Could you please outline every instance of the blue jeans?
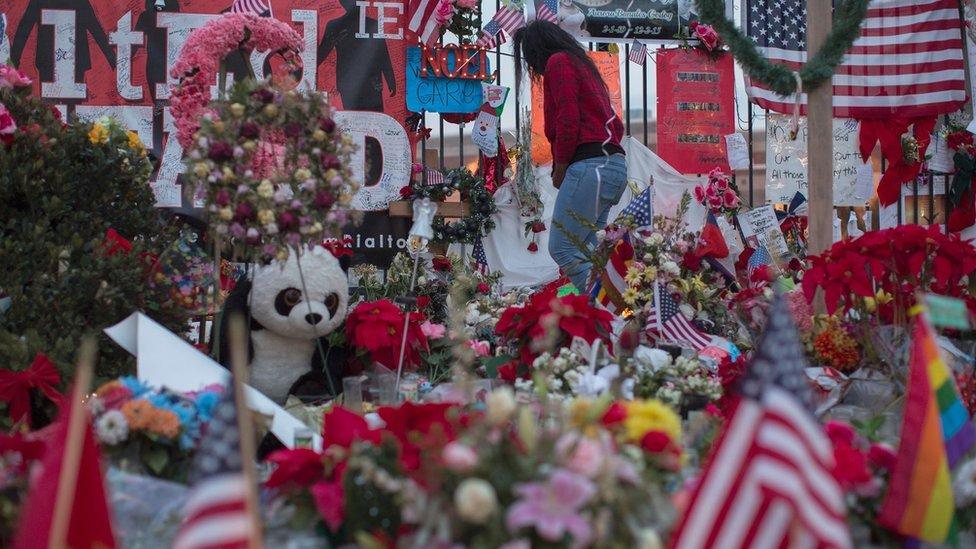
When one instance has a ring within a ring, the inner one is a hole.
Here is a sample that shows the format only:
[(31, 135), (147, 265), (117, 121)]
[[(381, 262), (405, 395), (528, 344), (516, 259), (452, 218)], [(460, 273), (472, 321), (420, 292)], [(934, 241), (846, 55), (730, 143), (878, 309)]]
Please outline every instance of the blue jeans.
[[(608, 161), (604, 156), (575, 162), (569, 166), (556, 198), (548, 247), (550, 255), (581, 293), (587, 290), (587, 283), (592, 266), (587, 256), (574, 242), (584, 242), (591, 250), (596, 242), (595, 230), (581, 221), (602, 229), (606, 224), (609, 210), (619, 202), (627, 183), (626, 161), (622, 155), (614, 155)], [(599, 192), (597, 173), (599, 167)], [(568, 234), (572, 234), (575, 238), (571, 240)]]

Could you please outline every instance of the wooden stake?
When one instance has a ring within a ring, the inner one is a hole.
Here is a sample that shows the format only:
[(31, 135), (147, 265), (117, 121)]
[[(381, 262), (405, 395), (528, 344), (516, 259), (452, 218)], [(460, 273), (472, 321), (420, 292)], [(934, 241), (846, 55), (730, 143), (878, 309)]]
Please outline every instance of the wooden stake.
[(251, 418), (251, 411), (247, 404), (244, 391), (244, 385), (247, 381), (248, 368), (247, 335), (246, 321), (241, 314), (235, 313), (227, 319), (227, 326), (230, 349), (230, 360), (232, 368), (234, 397), (237, 405), (242, 467), (247, 489), (246, 498), (247, 509), (253, 525), (249, 542), (249, 548), (262, 548), (261, 527), (256, 489), (258, 483), (254, 463), (256, 453), (254, 435), (254, 424)]
[(93, 372), (97, 349), (96, 340), (92, 337), (85, 337), (82, 342), (78, 352), (76, 362), (77, 366), (73, 390), (66, 408), (62, 408), (62, 413), (69, 413), (65, 449), (62, 461), (48, 546), (52, 549), (59, 549), (67, 547), (67, 534), (70, 522), (70, 516), (77, 484), (77, 479), (84, 442), (85, 423), (89, 418), (84, 400), (92, 382)]
[[(807, 93), (808, 161), (808, 225), (809, 229), (808, 254), (819, 254), (832, 245), (834, 212), (833, 201), (832, 84), (828, 81)], [(816, 52), (821, 48), (832, 25), (832, 0), (809, 0), (807, 4), (807, 52)], [(814, 303), (819, 312), (825, 312), (821, 295)]]

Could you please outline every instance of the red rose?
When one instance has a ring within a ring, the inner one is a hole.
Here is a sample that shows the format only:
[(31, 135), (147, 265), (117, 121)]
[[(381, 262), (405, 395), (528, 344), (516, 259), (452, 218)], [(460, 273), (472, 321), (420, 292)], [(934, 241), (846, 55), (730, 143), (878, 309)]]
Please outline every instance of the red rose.
[(479, 293), (486, 294), (490, 291), (490, 286), (486, 283), (482, 282), (477, 285), (477, 290)]
[(442, 256), (436, 256), (432, 258), (432, 265), (434, 270), (438, 272), (452, 272), (453, 266), (449, 258)]
[(625, 420), (627, 415), (626, 409), (620, 402), (612, 402), (601, 418), (601, 422), (604, 426), (609, 427), (620, 424)]
[(408, 185), (403, 187), (399, 190), (399, 194), (402, 199), (408, 199), (413, 196), (414, 192), (411, 186)]
[(537, 252), (538, 250), (538, 246), (536, 242), (532, 242), (528, 245), (527, 250), (533, 253)]
[(897, 456), (892, 448), (884, 444), (879, 443), (875, 443), (870, 446), (868, 453), (868, 459), (875, 468), (890, 472), (894, 469), (895, 464), (897, 460)]
[(541, 221), (535, 221), (530, 228), (533, 233), (540, 233), (546, 231), (546, 225)]
[(947, 134), (947, 143), (949, 148), (956, 151), (970, 149), (974, 144), (973, 134), (965, 130), (961, 130)]
[(867, 457), (860, 449), (845, 441), (835, 442), (834, 449), (835, 468), (832, 473), (844, 489), (851, 489), (863, 485), (872, 481), (873, 477), (867, 466)]
[(671, 438), (665, 433), (661, 431), (649, 431), (641, 440), (641, 447), (646, 451), (653, 453), (660, 453), (668, 449), (672, 442)]

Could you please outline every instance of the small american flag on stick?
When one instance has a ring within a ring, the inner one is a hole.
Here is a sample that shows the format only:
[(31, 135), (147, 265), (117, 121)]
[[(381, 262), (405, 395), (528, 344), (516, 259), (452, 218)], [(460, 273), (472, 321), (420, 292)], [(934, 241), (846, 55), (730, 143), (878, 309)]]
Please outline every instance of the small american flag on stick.
[(629, 58), (630, 61), (642, 66), (646, 63), (647, 49), (645, 45), (637, 40), (635, 40), (631, 47)]
[(237, 13), (252, 14), (264, 17), (272, 17), (271, 5), (269, 0), (234, 0), (229, 13)]
[(677, 304), (666, 289), (655, 283), (655, 305), (648, 317), (646, 327), (648, 334), (666, 341), (688, 346), (699, 352), (713, 343), (713, 337), (700, 331), (681, 313)]
[(557, 0), (540, 0), (536, 5), (536, 19), (546, 21), (553, 23), (558, 24), (559, 20), (557, 15), (558, 11), (558, 5)]
[(844, 493), (832, 472), (834, 465), (833, 446), (811, 412), (810, 393), (804, 374), (806, 364), (801, 343), (783, 297), (778, 295), (771, 307), (766, 329), (751, 365), (742, 380), (740, 390), (742, 398), (715, 446), (709, 463), (671, 540), (674, 549), (723, 548), (826, 547), (837, 548), (852, 547), (845, 516)]

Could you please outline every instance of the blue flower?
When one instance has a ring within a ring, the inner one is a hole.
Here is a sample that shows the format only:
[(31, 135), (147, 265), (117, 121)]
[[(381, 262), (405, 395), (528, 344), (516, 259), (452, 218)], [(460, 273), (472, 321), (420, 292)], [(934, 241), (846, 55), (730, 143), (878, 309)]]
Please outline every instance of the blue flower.
[(203, 422), (208, 422), (212, 417), (213, 411), (220, 398), (220, 394), (208, 391), (198, 394), (196, 398), (197, 412), (199, 420)]
[(133, 376), (124, 376), (119, 379), (120, 383), (131, 391), (133, 395), (133, 398), (137, 398), (150, 391), (150, 387)]

